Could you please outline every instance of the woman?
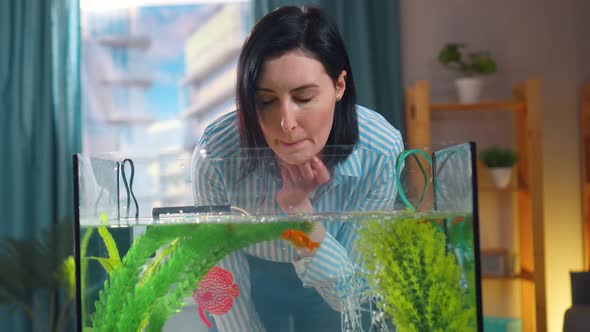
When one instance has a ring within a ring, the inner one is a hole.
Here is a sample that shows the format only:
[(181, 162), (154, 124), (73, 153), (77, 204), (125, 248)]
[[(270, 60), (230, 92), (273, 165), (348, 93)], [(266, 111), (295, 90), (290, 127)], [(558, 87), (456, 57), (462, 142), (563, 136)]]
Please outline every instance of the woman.
[[(356, 105), (354, 81), (344, 44), (336, 27), (321, 10), (311, 7), (282, 7), (265, 16), (257, 23), (243, 46), (239, 59), (237, 83), (237, 111), (222, 116), (206, 129), (193, 155), (194, 194), (196, 205), (227, 204), (245, 209), (252, 214), (279, 214), (392, 209), (395, 196), (395, 158), (404, 149), (400, 133), (375, 112)], [(309, 239), (320, 247), (297, 249), (282, 240), (269, 241), (232, 253), (217, 265), (232, 274), (240, 291), (228, 312), (214, 317), (219, 331), (333, 331), (341, 329), (340, 311), (345, 309), (341, 284), (356, 259), (352, 244), (357, 231), (351, 223), (327, 221), (315, 223)], [(243, 152), (251, 158), (243, 163)]]

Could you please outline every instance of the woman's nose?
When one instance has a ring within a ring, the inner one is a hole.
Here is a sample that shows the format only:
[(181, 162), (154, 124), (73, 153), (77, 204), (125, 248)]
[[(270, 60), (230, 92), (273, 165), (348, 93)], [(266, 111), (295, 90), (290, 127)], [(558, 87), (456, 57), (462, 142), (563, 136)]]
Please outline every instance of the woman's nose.
[(288, 133), (290, 133), (294, 131), (297, 127), (297, 123), (295, 111), (290, 105), (286, 105), (282, 107), (281, 112), (281, 126), (282, 130)]

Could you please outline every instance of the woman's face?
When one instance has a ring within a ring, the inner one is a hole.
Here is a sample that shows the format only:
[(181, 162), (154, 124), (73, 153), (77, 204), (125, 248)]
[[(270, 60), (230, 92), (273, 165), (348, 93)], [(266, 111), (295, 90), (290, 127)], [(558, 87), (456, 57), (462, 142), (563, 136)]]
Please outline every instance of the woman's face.
[(331, 79), (320, 62), (310, 57), (300, 50), (293, 50), (277, 58), (267, 60), (263, 66), (255, 97), (258, 120), (267, 144), (282, 161), (294, 165), (301, 165), (320, 153), (328, 139), (333, 123), (335, 104), (342, 96), (345, 90), (345, 78), (347, 72), (343, 71), (336, 83)]

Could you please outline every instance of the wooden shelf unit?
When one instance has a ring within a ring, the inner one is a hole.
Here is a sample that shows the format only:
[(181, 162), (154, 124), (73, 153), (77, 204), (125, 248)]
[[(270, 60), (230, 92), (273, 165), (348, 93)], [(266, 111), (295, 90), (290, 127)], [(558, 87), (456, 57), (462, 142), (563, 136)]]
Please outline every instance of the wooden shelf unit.
[(519, 258), (520, 270), (528, 272), (520, 275), (493, 279), (521, 280), (521, 294), (520, 298), (522, 327), (525, 332), (543, 332), (547, 331), (546, 310), (546, 289), (544, 253), (544, 230), (542, 149), (541, 86), (539, 79), (529, 79), (513, 88), (513, 100), (487, 102), (472, 104), (448, 103), (431, 103), (428, 82), (424, 81), (417, 82), (406, 91), (406, 124), (407, 146), (428, 146), (432, 145), (430, 114), (435, 111), (514, 111), (515, 128), (517, 129), (515, 147), (520, 157), (517, 166), (517, 184), (514, 189), (518, 197)]
[(590, 270), (590, 84), (586, 84), (582, 86), (580, 104), (581, 126), (580, 130), (581, 134), (581, 148), (583, 195), (583, 212), (584, 234), (584, 256), (585, 262), (584, 266), (586, 270)]

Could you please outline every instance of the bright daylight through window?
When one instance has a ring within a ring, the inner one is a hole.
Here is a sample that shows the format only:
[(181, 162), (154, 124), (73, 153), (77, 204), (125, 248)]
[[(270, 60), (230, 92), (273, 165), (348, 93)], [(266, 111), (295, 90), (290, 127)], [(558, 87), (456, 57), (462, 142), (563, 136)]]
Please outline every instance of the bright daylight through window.
[(136, 185), (145, 187), (141, 192), (147, 193), (143, 200), (168, 205), (187, 203), (191, 198), (188, 167), (184, 167), (205, 127), (219, 115), (235, 109), (235, 81), (237, 60), (240, 48), (249, 28), (249, 6), (246, 1), (226, 0), (81, 0), (82, 29), (83, 151), (90, 154), (113, 153), (136, 158), (149, 165), (147, 173), (136, 174)]

